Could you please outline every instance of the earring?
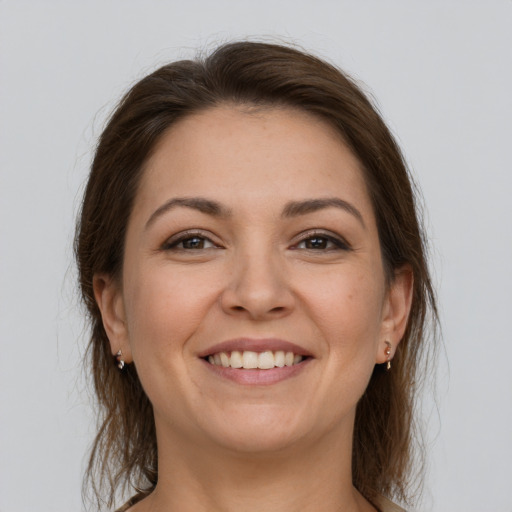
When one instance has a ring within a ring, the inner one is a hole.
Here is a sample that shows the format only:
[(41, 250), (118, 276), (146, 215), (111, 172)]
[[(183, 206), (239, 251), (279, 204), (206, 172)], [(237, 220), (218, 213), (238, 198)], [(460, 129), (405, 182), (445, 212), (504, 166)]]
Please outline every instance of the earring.
[(385, 343), (387, 346), (385, 350), (385, 354), (387, 357), (387, 362), (386, 369), (388, 372), (391, 368), (391, 356), (392, 346), (390, 342), (389, 341), (385, 341)]
[(120, 370), (123, 370), (125, 363), (122, 357), (122, 352), (120, 349), (115, 356), (117, 363), (117, 365)]

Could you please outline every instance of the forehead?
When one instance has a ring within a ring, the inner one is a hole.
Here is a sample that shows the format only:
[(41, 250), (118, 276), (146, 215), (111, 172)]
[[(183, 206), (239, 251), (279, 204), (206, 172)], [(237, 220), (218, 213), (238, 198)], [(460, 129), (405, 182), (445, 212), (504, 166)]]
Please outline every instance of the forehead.
[(180, 120), (163, 135), (146, 165), (135, 205), (164, 202), (171, 196), (212, 196), (227, 203), (258, 201), (272, 204), (279, 198), (284, 200), (339, 195), (349, 196), (363, 208), (371, 207), (360, 163), (335, 130), (323, 120), (305, 112), (283, 108), (250, 109), (239, 107), (223, 106), (197, 113)]

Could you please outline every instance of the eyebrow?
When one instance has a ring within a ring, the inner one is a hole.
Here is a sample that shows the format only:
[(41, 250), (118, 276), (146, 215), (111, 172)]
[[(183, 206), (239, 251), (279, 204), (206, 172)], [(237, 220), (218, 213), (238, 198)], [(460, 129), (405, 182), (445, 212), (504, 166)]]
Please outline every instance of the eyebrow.
[(283, 217), (292, 217), (304, 215), (328, 208), (338, 208), (343, 210), (354, 216), (366, 228), (363, 217), (357, 208), (350, 203), (342, 199), (335, 197), (328, 198), (310, 199), (298, 201), (293, 201), (286, 204), (282, 214)]
[(169, 211), (177, 207), (183, 207), (193, 209), (211, 216), (218, 217), (228, 217), (232, 214), (229, 209), (217, 202), (212, 200), (200, 197), (179, 197), (168, 200), (153, 212), (146, 223), (145, 228), (146, 229), (155, 222), (157, 218), (163, 215)]
[[(231, 210), (227, 208), (220, 203), (212, 200), (200, 197), (179, 197), (168, 200), (153, 212), (146, 223), (145, 229), (155, 222), (158, 217), (177, 207), (183, 207), (193, 209), (205, 214), (217, 217), (222, 217), (226, 218), (232, 215)], [(330, 198), (309, 199), (298, 201), (292, 201), (287, 203), (282, 212), (282, 217), (288, 218), (305, 215), (329, 208), (339, 208), (349, 213), (359, 220), (365, 228), (365, 224), (362, 215), (357, 208), (350, 203), (342, 199), (335, 197)]]

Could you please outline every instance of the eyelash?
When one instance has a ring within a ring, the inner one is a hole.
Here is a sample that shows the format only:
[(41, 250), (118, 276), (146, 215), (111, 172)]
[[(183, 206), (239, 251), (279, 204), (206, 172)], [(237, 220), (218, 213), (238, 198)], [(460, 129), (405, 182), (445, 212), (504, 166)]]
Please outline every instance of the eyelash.
[(299, 245), (303, 243), (314, 239), (318, 239), (325, 240), (327, 244), (330, 243), (335, 247), (327, 248), (327, 247), (319, 249), (317, 248), (310, 248), (304, 247), (304, 251), (305, 250), (316, 252), (329, 252), (339, 250), (348, 251), (352, 250), (351, 246), (341, 237), (330, 234), (320, 231), (311, 231), (304, 234), (299, 241), (291, 248), (295, 250)]
[(193, 231), (189, 231), (184, 233), (180, 233), (177, 238), (173, 237), (165, 242), (162, 247), (163, 250), (188, 251), (201, 250), (210, 249), (211, 247), (203, 248), (205, 247), (193, 248), (178, 247), (179, 245), (192, 240), (196, 239), (203, 243), (206, 241), (210, 243), (214, 247), (218, 248), (219, 246), (214, 243), (211, 239), (201, 232)]
[[(177, 238), (173, 237), (165, 242), (162, 247), (163, 250), (186, 251), (205, 250), (213, 248), (220, 248), (213, 241), (202, 232), (194, 231), (189, 231), (178, 235)], [(348, 251), (353, 250), (345, 240), (340, 237), (329, 234), (319, 231), (311, 231), (304, 234), (298, 242), (291, 247), (292, 250), (300, 250), (299, 245), (315, 239), (324, 241), (327, 246), (319, 248), (305, 247), (303, 249), (308, 251), (317, 252), (329, 252), (339, 250)], [(178, 247), (182, 244), (197, 239), (199, 243), (209, 242), (212, 247), (187, 247)], [(327, 247), (329, 243), (335, 247)]]

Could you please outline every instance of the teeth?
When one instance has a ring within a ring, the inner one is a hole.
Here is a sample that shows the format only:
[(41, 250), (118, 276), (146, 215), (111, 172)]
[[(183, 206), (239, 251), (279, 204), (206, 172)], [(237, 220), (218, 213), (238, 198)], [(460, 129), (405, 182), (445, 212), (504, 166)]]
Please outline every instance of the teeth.
[(248, 351), (244, 351), (242, 355), (243, 368), (246, 369), (254, 369), (258, 368), (258, 355), (256, 352)]
[(258, 355), (258, 368), (263, 369), (269, 369), (274, 367), (275, 366), (274, 359), (274, 354), (270, 351), (266, 351), (261, 353)]
[(274, 363), (276, 367), (284, 367), (285, 365), (285, 352), (283, 351), (276, 351), (274, 355)]
[(299, 363), (303, 360), (302, 356), (292, 352), (276, 351), (265, 351), (260, 353), (252, 351), (234, 351), (230, 353), (222, 352), (211, 355), (208, 358), (209, 363), (213, 365), (233, 368), (256, 369), (271, 369), (275, 367), (293, 366)]
[(242, 358), (242, 354), (238, 351), (235, 351), (231, 352), (231, 357), (228, 356), (228, 366), (230, 366), (233, 368), (242, 368), (243, 364)]

